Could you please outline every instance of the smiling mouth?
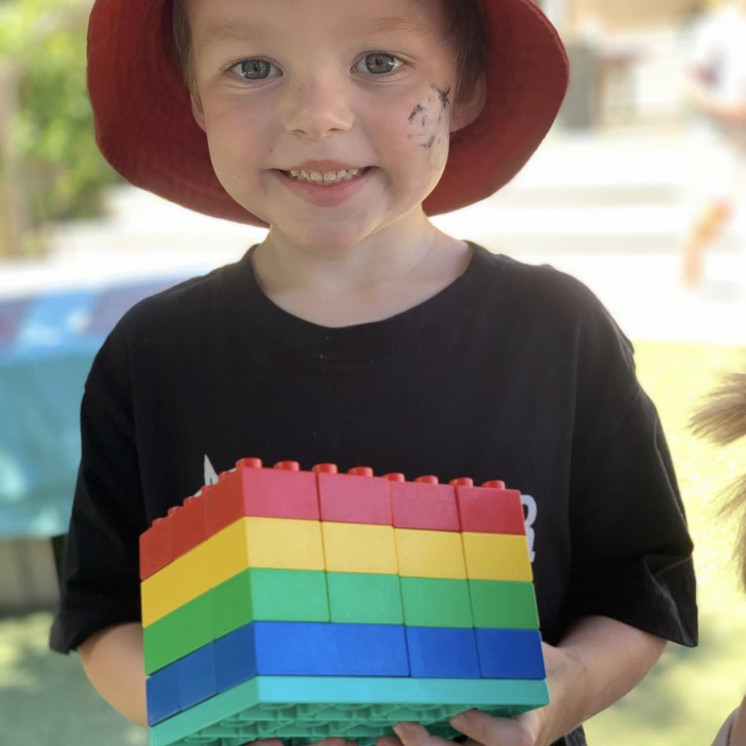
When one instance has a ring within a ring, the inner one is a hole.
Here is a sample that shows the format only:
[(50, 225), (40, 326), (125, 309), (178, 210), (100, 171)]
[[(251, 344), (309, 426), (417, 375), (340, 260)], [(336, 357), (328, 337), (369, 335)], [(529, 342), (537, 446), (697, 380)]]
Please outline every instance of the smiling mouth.
[(330, 171), (301, 170), (281, 171), (284, 175), (294, 181), (308, 183), (321, 186), (332, 185), (346, 181), (350, 181), (365, 175), (370, 169), (370, 167)]

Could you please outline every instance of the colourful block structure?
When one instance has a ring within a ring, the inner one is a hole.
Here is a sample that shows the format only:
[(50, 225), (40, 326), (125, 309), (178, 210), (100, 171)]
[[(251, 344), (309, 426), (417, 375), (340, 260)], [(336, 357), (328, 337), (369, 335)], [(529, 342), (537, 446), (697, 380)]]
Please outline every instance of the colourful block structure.
[(520, 493), (494, 481), (479, 487), (466, 478), (443, 484), (430, 475), (408, 482), (402, 474), (376, 476), (365, 466), (342, 475), (334, 464), (321, 464), (306, 472), (296, 462), (283, 462), (270, 469), (254, 458), (244, 460), (153, 524), (139, 539), (150, 746), (189, 744), (235, 746), (262, 738), (277, 738), (296, 746), (337, 735), (369, 746), (401, 720), (423, 722), (436, 736), (455, 737), (447, 718), (473, 706), (497, 716), (510, 716), (548, 703), (538, 619)]

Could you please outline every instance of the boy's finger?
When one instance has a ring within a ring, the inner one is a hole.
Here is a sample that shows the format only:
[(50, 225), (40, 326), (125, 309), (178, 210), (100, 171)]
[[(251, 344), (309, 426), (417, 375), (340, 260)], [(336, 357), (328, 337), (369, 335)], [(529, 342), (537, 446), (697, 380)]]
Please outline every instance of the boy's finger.
[(430, 746), (436, 743), (440, 743), (441, 739), (436, 738), (429, 733), (425, 727), (418, 723), (410, 722), (400, 722), (393, 726), (394, 731), (404, 746)]
[(475, 709), (471, 709), (450, 718), (451, 725), (456, 729), (470, 738), (482, 744), (490, 744), (494, 739), (493, 731), (494, 727), (494, 718), (486, 713)]
[(477, 743), (486, 746), (525, 746), (525, 744), (533, 744), (535, 740), (520, 721), (514, 717), (494, 717), (484, 712), (477, 710), (469, 710), (452, 717), (450, 721), (453, 727), (467, 736), (469, 740), (464, 744)]
[(399, 738), (392, 736), (387, 736), (376, 739), (376, 746), (404, 746)]

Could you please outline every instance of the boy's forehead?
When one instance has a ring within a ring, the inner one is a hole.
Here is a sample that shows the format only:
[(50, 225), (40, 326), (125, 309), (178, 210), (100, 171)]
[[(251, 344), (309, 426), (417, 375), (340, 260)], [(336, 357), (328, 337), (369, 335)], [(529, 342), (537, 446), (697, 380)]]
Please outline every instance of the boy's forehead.
[(228, 0), (186, 0), (193, 35), (198, 36), (200, 45), (227, 38), (274, 35), (279, 34), (296, 20), (307, 18), (309, 11), (328, 28), (339, 24), (349, 34), (378, 34), (393, 33), (419, 35), (434, 34), (440, 36), (443, 0), (343, 0)]

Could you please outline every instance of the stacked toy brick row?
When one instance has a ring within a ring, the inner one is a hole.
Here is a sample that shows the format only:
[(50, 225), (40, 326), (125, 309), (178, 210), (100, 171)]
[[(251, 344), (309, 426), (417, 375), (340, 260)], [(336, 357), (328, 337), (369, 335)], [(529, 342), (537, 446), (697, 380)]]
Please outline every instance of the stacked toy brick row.
[(540, 680), (545, 677), (520, 493), (496, 481), (477, 488), (466, 478), (444, 486), (431, 476), (408, 483), (400, 473), (377, 477), (365, 466), (340, 475), (334, 465), (320, 465), (307, 473), (292, 461), (267, 469), (257, 459), (247, 459), (153, 525), (141, 538), (142, 607), (150, 725), (154, 725), (257, 676), (338, 677), (410, 677), (420, 679), (465, 679)]

